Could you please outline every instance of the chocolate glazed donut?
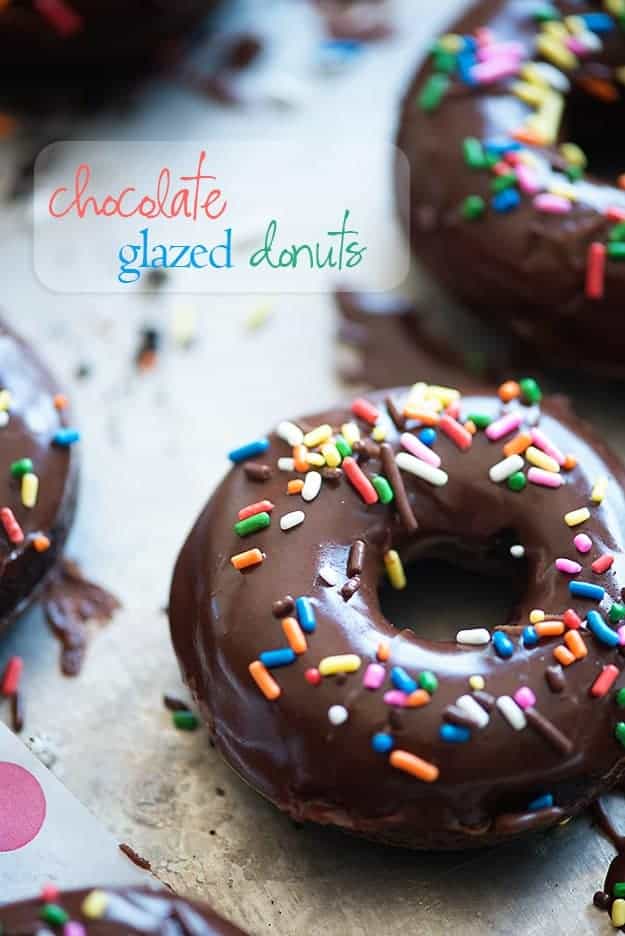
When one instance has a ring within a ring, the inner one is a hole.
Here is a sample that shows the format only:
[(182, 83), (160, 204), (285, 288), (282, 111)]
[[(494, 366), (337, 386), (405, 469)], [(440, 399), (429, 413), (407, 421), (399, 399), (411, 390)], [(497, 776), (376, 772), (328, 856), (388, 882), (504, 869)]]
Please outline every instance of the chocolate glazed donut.
[[(53, 378), (28, 345), (0, 323), (0, 449), (3, 461), (0, 487), (0, 631), (34, 599), (39, 589), (61, 560), (63, 549), (75, 512), (78, 483), (78, 457), (70, 445), (75, 435), (68, 430), (68, 410)], [(36, 489), (34, 506), (26, 506), (29, 486)]]
[(83, 890), (63, 893), (47, 902), (41, 898), (0, 907), (0, 923), (4, 936), (36, 936), (41, 933), (44, 921), (55, 926), (70, 922), (84, 925), (85, 936), (126, 936), (139, 933), (167, 934), (167, 936), (243, 936), (242, 931), (215, 914), (206, 904), (184, 900), (176, 897), (167, 891), (144, 888), (107, 889), (93, 891)]
[[(419, 384), (306, 418), (231, 454), (236, 462), (264, 453), (231, 469), (202, 512), (177, 559), (170, 599), (171, 633), (182, 671), (209, 724), (217, 747), (239, 775), (293, 818), (332, 824), (368, 837), (417, 848), (450, 848), (491, 844), (526, 830), (546, 827), (574, 814), (618, 779), (625, 766), (624, 732), (613, 692), (623, 684), (621, 639), (616, 629), (625, 615), (620, 592), (625, 582), (623, 468), (601, 441), (574, 417), (563, 398), (551, 398), (541, 407), (520, 402), (518, 384), (507, 383), (499, 396), (460, 397), (456, 391)], [(426, 620), (414, 631), (398, 632), (380, 610), (377, 588), (385, 567), (396, 588), (403, 586), (403, 566), (420, 557), (445, 557), (479, 571), (516, 563), (524, 589), (519, 605), (493, 634), (459, 620), (450, 622), (456, 641), (429, 640)], [(540, 389), (531, 379), (521, 383), (527, 400), (538, 401)]]
[(485, 0), (473, 4), (436, 44), (405, 95), (397, 143), (410, 167), (410, 200), (397, 205), (417, 259), (471, 311), (534, 348), (545, 362), (561, 367), (586, 367), (605, 374), (625, 374), (625, 329), (621, 321), (625, 295), (625, 193), (616, 181), (625, 168), (621, 129), (625, 120), (625, 15), (610, 15), (616, 4), (557, 2), (543, 6), (543, 14), (549, 21), (539, 21), (533, 13), (539, 7), (523, 0)]

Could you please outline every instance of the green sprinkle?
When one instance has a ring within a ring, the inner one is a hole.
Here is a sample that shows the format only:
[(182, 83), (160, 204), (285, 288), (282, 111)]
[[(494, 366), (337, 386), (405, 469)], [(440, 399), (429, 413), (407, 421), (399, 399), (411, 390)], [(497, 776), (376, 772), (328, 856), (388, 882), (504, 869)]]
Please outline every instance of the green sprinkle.
[(465, 220), (474, 220), (483, 216), (486, 210), (486, 204), (483, 198), (478, 195), (469, 195), (463, 202), (461, 210), (462, 215)]
[(418, 102), (421, 109), (427, 112), (432, 112), (437, 109), (449, 86), (449, 80), (447, 76), (443, 74), (433, 74), (427, 81), (421, 91), (418, 98)]
[(430, 671), (424, 671), (419, 676), (418, 680), (419, 686), (431, 695), (435, 693), (438, 688), (438, 681), (436, 676)]
[(514, 186), (517, 182), (517, 177), (515, 173), (507, 173), (493, 179), (491, 183), (491, 189), (493, 193), (498, 193)]
[(610, 258), (616, 260), (621, 260), (625, 259), (625, 242), (613, 242), (607, 245), (607, 253)]
[(522, 491), (527, 486), (527, 480), (525, 475), (521, 470), (512, 474), (507, 480), (507, 484), (510, 490), (516, 492)]
[(352, 455), (352, 449), (351, 447), (342, 435), (338, 435), (335, 440), (335, 445), (338, 451), (342, 458), (348, 457)]
[(625, 241), (625, 222), (622, 222), (612, 227), (609, 233), (609, 239), (611, 242), (618, 241)]
[(539, 22), (547, 22), (561, 19), (561, 13), (551, 4), (546, 3), (536, 7), (532, 13), (534, 19)]
[(617, 692), (615, 696), (616, 704), (621, 708), (625, 708), (625, 688), (620, 688)]
[(625, 897), (625, 882), (616, 882), (613, 887), (613, 896), (616, 898), (621, 898)]
[(525, 403), (530, 404), (540, 403), (542, 399), (542, 393), (538, 384), (533, 378), (523, 378), (519, 383), (523, 400)]
[(178, 730), (189, 731), (193, 731), (197, 729), (199, 725), (199, 720), (197, 716), (194, 712), (187, 710), (180, 710), (172, 713), (172, 720), (174, 725)]
[(615, 728), (615, 735), (618, 741), (625, 747), (625, 722), (620, 721), (622, 722), (618, 722)]
[(443, 49), (439, 49), (434, 53), (433, 60), (433, 67), (437, 72), (445, 74), (451, 74), (455, 71), (457, 63), (457, 57), (452, 53)]
[(31, 458), (22, 458), (13, 462), (10, 467), (10, 472), (13, 477), (17, 478), (21, 477), (25, 474), (33, 472), (33, 464)]
[(384, 476), (377, 475), (372, 478), (372, 484), (378, 495), (379, 499), (382, 504), (389, 504), (394, 498), (394, 493), (390, 484)]
[(243, 537), (256, 532), (269, 526), (271, 521), (270, 515), (266, 512), (261, 512), (238, 522), (234, 526), (234, 530), (239, 536)]
[(584, 170), (582, 166), (578, 166), (571, 164), (567, 165), (565, 172), (568, 178), (571, 182), (575, 182), (581, 180), (584, 175)]
[(617, 623), (625, 619), (625, 605), (618, 603), (613, 603), (610, 609), (609, 614), (609, 618), (611, 623)]
[(484, 414), (469, 414), (468, 419), (470, 421), (475, 425), (477, 429), (482, 430), (486, 429), (491, 423), (493, 419), (489, 416)]
[(475, 169), (484, 169), (486, 165), (486, 157), (481, 143), (476, 137), (466, 137), (463, 142), (463, 151), (466, 164)]
[(59, 905), (52, 903), (48, 903), (43, 905), (40, 911), (40, 918), (45, 922), (55, 926), (59, 926), (65, 924), (69, 919), (69, 914)]

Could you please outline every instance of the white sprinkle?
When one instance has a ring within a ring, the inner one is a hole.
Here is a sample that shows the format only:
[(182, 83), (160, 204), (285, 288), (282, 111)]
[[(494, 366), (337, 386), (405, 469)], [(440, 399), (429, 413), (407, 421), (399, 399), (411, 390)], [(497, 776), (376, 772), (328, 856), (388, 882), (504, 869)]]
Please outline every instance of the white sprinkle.
[(303, 523), (306, 514), (300, 510), (296, 510), (283, 515), (280, 519), (280, 527), (282, 531), (287, 531)]
[(546, 83), (556, 90), (565, 93), (569, 91), (570, 87), (570, 82), (564, 73), (551, 64), (541, 62), (533, 63), (531, 67), (533, 71), (539, 75)]
[(513, 558), (518, 559), (524, 558), (525, 554), (525, 547), (522, 545), (514, 545), (510, 547), (510, 553)]
[(348, 720), (349, 714), (346, 708), (341, 705), (332, 705), (328, 711), (328, 718), (332, 725), (338, 726), (344, 723)]
[(322, 482), (322, 477), (320, 473), (316, 471), (309, 471), (306, 475), (305, 481), (301, 493), (302, 499), (307, 502), (313, 501), (318, 495), (320, 491)]
[(7, 426), (9, 422), (10, 416), (9, 412), (3, 409), (0, 413), (0, 428), (3, 428)]
[(480, 727), (484, 727), (489, 723), (490, 717), (488, 713), (482, 707), (471, 695), (466, 694), (460, 697), (456, 701), (456, 705), (464, 710)]
[(525, 420), (528, 426), (534, 427), (540, 422), (541, 416), (541, 410), (539, 405), (534, 405), (528, 409), (525, 416)]
[(471, 628), (469, 629), (460, 630), (456, 635), (456, 641), (461, 644), (476, 646), (480, 645), (489, 644), (491, 637), (490, 632), (485, 628)]
[(278, 426), (276, 431), (279, 438), (280, 438), (288, 444), (294, 446), (301, 444), (303, 440), (304, 435), (301, 429), (295, 424), (289, 421), (283, 421)]
[(447, 484), (448, 480), (448, 476), (446, 472), (424, 462), (412, 455), (405, 452), (398, 452), (395, 458), (397, 466), (401, 469), (435, 486), (443, 486)]
[(280, 471), (289, 472), (293, 472), (295, 469), (295, 463), (293, 457), (280, 457), (277, 462), (277, 466)]
[(338, 575), (332, 567), (325, 565), (318, 570), (318, 575), (327, 585), (331, 586), (335, 586), (338, 582)]
[(515, 454), (506, 458), (492, 466), (489, 471), (490, 480), (496, 483), (500, 483), (523, 468), (524, 464), (524, 460), (521, 455)]
[(527, 722), (524, 714), (522, 710), (510, 696), (503, 695), (499, 697), (496, 702), (497, 707), (514, 730), (521, 730), (526, 727)]

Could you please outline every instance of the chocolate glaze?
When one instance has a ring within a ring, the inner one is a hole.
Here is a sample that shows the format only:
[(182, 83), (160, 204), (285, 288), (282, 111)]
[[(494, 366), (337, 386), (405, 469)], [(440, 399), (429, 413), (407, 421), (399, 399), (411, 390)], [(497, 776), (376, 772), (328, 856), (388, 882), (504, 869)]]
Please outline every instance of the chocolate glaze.
[[(427, 61), (419, 70), (404, 99), (397, 144), (410, 162), (410, 201), (397, 206), (416, 256), (431, 273), (473, 312), (525, 343), (529, 342), (542, 359), (553, 366), (587, 367), (622, 376), (625, 371), (625, 331), (621, 315), (625, 293), (625, 264), (607, 261), (604, 299), (587, 300), (584, 290), (587, 248), (593, 240), (606, 242), (611, 223), (593, 207), (579, 203), (566, 217), (540, 214), (525, 195), (519, 208), (504, 216), (489, 209), (485, 217), (476, 222), (463, 221), (459, 209), (466, 196), (477, 193), (489, 201), (491, 174), (474, 170), (464, 163), (461, 144), (466, 136), (481, 139), (509, 137), (532, 111), (508, 90), (507, 81), (487, 88), (470, 88), (454, 80), (452, 89), (435, 112), (426, 114), (417, 103), (419, 91), (433, 70)], [(607, 155), (615, 165), (622, 150), (620, 131), (625, 115), (625, 93), (614, 105), (606, 105), (576, 89), (568, 96), (559, 142), (572, 140), (587, 148), (591, 169), (605, 165)], [(526, 44), (531, 58), (537, 28), (526, 0), (479, 0), (448, 30), (466, 35), (484, 26), (492, 30), (497, 41), (520, 40)], [(617, 66), (625, 63), (625, 37), (618, 27), (602, 38), (605, 50), (596, 54), (596, 62)], [(595, 188), (616, 191), (616, 174), (624, 168), (606, 168), (605, 178), (587, 179)], [(601, 10), (599, 3), (559, 2), (554, 4), (565, 14)], [(533, 148), (537, 152), (559, 161), (555, 148)]]
[[(613, 735), (618, 715), (612, 694), (592, 700), (588, 691), (603, 664), (623, 665), (623, 657), (586, 634), (589, 656), (564, 670), (562, 692), (553, 692), (546, 676), (558, 638), (543, 640), (535, 650), (523, 649), (517, 636), (513, 658), (502, 661), (490, 646), (475, 648), (428, 640), (426, 620), (417, 636), (411, 631), (398, 632), (381, 612), (377, 592), (384, 552), (391, 546), (399, 550), (405, 565), (419, 557), (445, 557), (478, 570), (505, 566), (510, 541), (525, 545), (527, 584), (520, 603), (502, 625), (522, 626), (534, 607), (560, 613), (572, 605), (584, 616), (590, 604), (570, 598), (567, 578), (554, 568), (555, 557), (575, 555), (572, 530), (562, 521), (565, 512), (588, 503), (593, 480), (605, 473), (611, 478), (610, 496), (585, 525), (597, 548), (615, 552), (614, 567), (602, 580), (611, 599), (618, 600), (625, 580), (625, 504), (623, 467), (591, 430), (575, 418), (563, 397), (552, 397), (544, 404), (540, 427), (564, 451), (576, 454), (579, 463), (558, 491), (530, 485), (519, 495), (489, 481), (488, 468), (502, 457), (500, 446), (479, 433), (466, 453), (441, 434), (436, 444), (450, 483), (436, 488), (401, 472), (419, 529), (408, 535), (393, 504), (366, 506), (344, 477), (336, 484), (324, 483), (319, 497), (308, 505), (285, 493), (289, 475), (278, 471), (262, 486), (250, 481), (241, 465), (228, 473), (198, 519), (178, 558), (172, 583), (170, 613), (172, 636), (183, 674), (211, 728), (218, 749), (243, 778), (295, 819), (331, 823), (359, 834), (409, 846), (445, 848), (489, 844), (529, 828), (544, 827), (576, 813), (625, 772), (625, 754)], [(464, 744), (448, 744), (438, 738), (444, 711), (469, 689), (469, 676), (482, 674), (490, 700), (528, 684), (537, 696), (536, 708), (572, 745), (565, 753), (535, 723), (516, 733), (495, 708), (489, 724)], [(278, 701), (268, 702), (249, 677), (248, 666), (263, 650), (286, 646), (280, 623), (272, 618), (272, 605), (286, 594), (311, 596), (317, 619), (317, 632), (308, 636), (308, 651), (290, 665), (271, 672), (283, 691)], [(411, 676), (431, 669), (440, 685), (428, 706), (399, 712), (383, 702), (383, 691), (363, 689), (363, 672), (383, 638), (391, 642), (390, 666), (403, 666)], [(396, 746), (440, 767), (440, 779), (428, 785), (390, 766), (387, 755), (373, 752), (371, 736), (392, 726)], [(350, 652), (362, 657), (362, 669), (340, 681), (330, 677), (311, 687), (303, 673), (326, 656)], [(242, 541), (233, 531), (238, 509), (263, 497), (276, 504), (270, 527)], [(366, 546), (359, 590), (346, 602), (342, 596), (350, 547), (359, 538)], [(239, 574), (228, 557), (257, 545), (267, 555), (263, 564)], [(472, 411), (498, 415), (502, 404), (496, 397), (463, 398), (462, 418)], [(305, 424), (339, 426), (351, 417), (347, 406), (304, 419)], [(300, 507), (306, 514), (304, 524), (288, 533), (280, 532), (278, 517)], [(269, 465), (290, 452), (274, 434), (264, 458)], [(529, 814), (529, 802), (547, 791), (554, 795), (554, 808)], [(347, 707), (350, 719), (336, 728), (329, 723), (328, 708), (337, 704)], [(337, 571), (337, 585), (329, 588), (318, 573), (326, 565)], [(398, 450), (398, 436), (389, 418), (388, 442)], [(369, 476), (381, 470), (374, 457), (363, 466)], [(388, 390), (370, 397), (383, 412)], [(406, 388), (389, 391), (397, 402), (405, 399)], [(463, 621), (453, 621), (450, 630), (462, 629)], [(582, 578), (597, 580), (585, 569)]]
[[(0, 429), (0, 450), (2, 454), (2, 470), (0, 474), (0, 507), (10, 507), (24, 533), (24, 542), (17, 546), (10, 543), (4, 529), (0, 525), (0, 631), (32, 601), (44, 583), (58, 566), (75, 511), (78, 483), (78, 460), (75, 448), (64, 448), (54, 445), (52, 440), (57, 430), (68, 423), (68, 411), (58, 412), (52, 400), (59, 389), (51, 375), (28, 345), (0, 322), (0, 389), (8, 389), (12, 396), (9, 424)], [(9, 470), (11, 463), (25, 457), (30, 458), (39, 479), (39, 492), (36, 506), (29, 510), (22, 505), (19, 480), (12, 478)], [(33, 544), (34, 537), (41, 532), (50, 538), (50, 549), (38, 553)]]
[[(172, 895), (169, 891), (144, 888), (122, 889), (99, 888), (112, 897), (108, 915), (116, 917), (94, 920), (88, 919), (81, 911), (82, 903), (90, 891), (84, 890), (62, 893), (56, 902), (69, 914), (72, 921), (83, 923), (87, 936), (128, 936), (140, 933), (163, 934), (167, 936), (244, 936), (242, 931), (220, 917), (204, 903), (183, 900)], [(41, 899), (34, 899), (0, 908), (0, 924), (4, 936), (35, 936), (43, 931), (44, 926), (39, 915), (42, 905)], [(144, 915), (145, 925), (138, 928), (130, 924), (134, 914), (141, 911)]]

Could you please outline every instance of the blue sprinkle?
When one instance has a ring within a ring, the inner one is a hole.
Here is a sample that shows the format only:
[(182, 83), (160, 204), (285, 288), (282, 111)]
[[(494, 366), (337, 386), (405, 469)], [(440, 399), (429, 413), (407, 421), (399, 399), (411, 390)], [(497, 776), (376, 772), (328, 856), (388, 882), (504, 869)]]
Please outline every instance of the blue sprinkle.
[(316, 629), (316, 619), (314, 609), (308, 597), (298, 597), (295, 603), (297, 615), (300, 626), (305, 633), (313, 633)]
[(295, 661), (296, 655), (294, 651), (289, 648), (285, 648), (262, 652), (259, 656), (259, 660), (269, 669), (289, 665)]
[(552, 808), (554, 803), (554, 799), (552, 794), (545, 794), (534, 799), (528, 806), (528, 811), (537, 811), (545, 809)]
[(417, 683), (402, 667), (396, 666), (391, 669), (391, 680), (395, 688), (408, 694), (414, 692), (418, 687)]
[(392, 749), (394, 744), (392, 736), (386, 733), (379, 732), (373, 735), (371, 742), (373, 750), (378, 753), (387, 753)]
[(476, 84), (475, 79), (472, 74), (472, 69), (475, 64), (475, 56), (473, 50), (466, 48), (457, 55), (457, 69), (460, 80), (466, 85), (473, 86)]
[(269, 447), (269, 440), (266, 438), (261, 438), (233, 450), (228, 454), (228, 458), (235, 464), (264, 453)]
[(521, 197), (518, 191), (513, 188), (508, 188), (496, 194), (491, 200), (492, 208), (499, 213), (507, 213), (517, 208), (521, 201)]
[(465, 44), (463, 48), (469, 49), (474, 52), (477, 50), (477, 40), (473, 35), (467, 34), (462, 36)]
[(528, 648), (532, 648), (538, 645), (539, 639), (533, 626), (528, 626), (524, 628), (522, 634), (522, 638), (524, 647)]
[(612, 647), (618, 646), (620, 642), (618, 634), (609, 627), (600, 614), (595, 610), (588, 612), (587, 619), (588, 627), (593, 634), (600, 642)]
[(436, 441), (437, 437), (437, 433), (435, 429), (428, 427), (421, 430), (418, 434), (419, 439), (422, 443), (431, 447)]
[(569, 589), (572, 596), (583, 598), (599, 602), (602, 601), (605, 595), (605, 591), (603, 587), (590, 583), (578, 581), (573, 581), (569, 583)]
[(513, 643), (505, 633), (501, 631), (496, 631), (493, 633), (492, 642), (497, 654), (504, 659), (508, 659), (513, 655), (515, 647)]
[(471, 736), (471, 732), (468, 728), (447, 723), (441, 725), (440, 732), (439, 732), (441, 740), (450, 743), (464, 743), (470, 740)]
[(491, 139), (485, 142), (484, 146), (487, 151), (496, 155), (502, 156), (509, 152), (517, 151), (521, 149), (522, 147), (520, 142), (511, 139), (503, 138)]
[(586, 14), (581, 14), (580, 17), (585, 23), (587, 28), (591, 31), (597, 33), (604, 33), (612, 31), (615, 27), (615, 22), (609, 15), (602, 13), (588, 13)]
[(80, 434), (77, 429), (67, 428), (58, 429), (53, 438), (53, 443), (58, 446), (63, 447), (69, 447), (80, 440)]

